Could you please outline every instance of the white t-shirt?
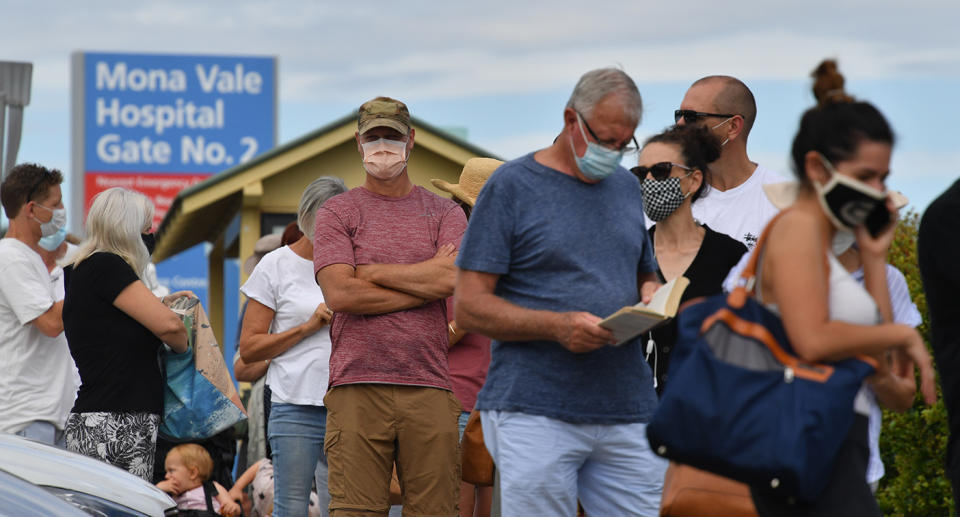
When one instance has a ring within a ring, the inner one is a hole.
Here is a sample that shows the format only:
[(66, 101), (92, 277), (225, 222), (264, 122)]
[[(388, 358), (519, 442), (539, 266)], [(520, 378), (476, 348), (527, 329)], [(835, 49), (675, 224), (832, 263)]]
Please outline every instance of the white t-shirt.
[[(910, 297), (909, 288), (903, 274), (894, 266), (886, 264), (886, 275), (893, 313), (893, 322), (903, 324), (916, 328), (922, 323), (922, 316)], [(870, 401), (871, 405), (868, 423), (868, 441), (870, 453), (867, 470), (867, 483), (874, 483), (884, 476), (885, 470), (879, 451), (879, 435), (881, 430), (882, 418), (881, 408), (871, 391)], [(864, 281), (864, 274), (861, 268), (851, 274), (862, 285)]]
[[(284, 246), (265, 255), (240, 290), (244, 295), (275, 311), (275, 316), (270, 327), (270, 333), (280, 333), (306, 322), (324, 300), (321, 289), (315, 282), (312, 260), (300, 257), (288, 247)], [(331, 344), (329, 327), (325, 327), (271, 360), (266, 376), (266, 383), (272, 391), (271, 402), (323, 406), (323, 397), (328, 387)]]
[[(69, 405), (65, 405), (63, 417), (65, 423), (76, 397), (81, 381), (79, 373), (71, 354), (69, 352), (69, 348), (65, 333), (60, 333), (57, 337), (51, 338), (41, 334), (43, 338), (53, 343), (62, 343), (62, 345), (68, 352), (70, 368), (72, 374), (73, 384), (72, 388), (68, 385), (66, 388), (65, 396), (69, 396)], [(65, 297), (65, 289), (63, 268), (58, 265), (49, 273), (51, 282), (53, 287), (54, 297), (55, 301), (62, 301)], [(51, 344), (52, 347), (62, 346), (57, 344)]]
[(59, 429), (63, 429), (68, 414), (72, 407), (76, 393), (75, 366), (62, 332), (57, 338), (48, 338), (31, 322), (44, 313), (59, 299), (63, 299), (62, 280), (58, 294), (55, 281), (48, 272), (39, 254), (21, 241), (11, 238), (0, 239), (0, 359), (0, 432), (15, 433), (35, 421), (45, 421), (54, 424)]
[(789, 180), (773, 170), (758, 165), (752, 175), (741, 184), (729, 190), (719, 191), (707, 185), (702, 194), (691, 206), (693, 217), (701, 223), (705, 224), (715, 231), (726, 234), (742, 242), (752, 250), (765, 226), (779, 210), (771, 202), (762, 187), (763, 184), (784, 182)]

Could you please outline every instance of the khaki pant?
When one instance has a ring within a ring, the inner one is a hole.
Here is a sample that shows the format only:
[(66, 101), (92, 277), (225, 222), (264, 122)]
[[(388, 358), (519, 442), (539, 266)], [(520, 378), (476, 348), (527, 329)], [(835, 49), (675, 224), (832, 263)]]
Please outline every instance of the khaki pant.
[(328, 465), (328, 485), (331, 498), (330, 511), (331, 517), (387, 515), (389, 508), (389, 491), (392, 469), (396, 462), (403, 500), (403, 515), (413, 517), (454, 517), (458, 515), (460, 474), (457, 418), (461, 410), (460, 404), (450, 391), (425, 387), (379, 384), (353, 384), (332, 388), (323, 399), (328, 411), (325, 448)]

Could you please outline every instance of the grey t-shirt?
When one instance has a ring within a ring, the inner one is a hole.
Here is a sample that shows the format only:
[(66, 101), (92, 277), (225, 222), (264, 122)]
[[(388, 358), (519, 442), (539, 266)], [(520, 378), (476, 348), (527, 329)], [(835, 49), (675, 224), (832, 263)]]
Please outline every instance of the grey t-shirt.
[[(603, 317), (638, 301), (637, 273), (657, 270), (644, 224), (639, 181), (622, 167), (598, 184), (589, 184), (538, 163), (531, 154), (502, 165), (483, 187), (474, 209), (456, 261), (460, 269), (500, 274), (495, 293), (516, 305), (531, 309), (557, 311), (585, 311)], [(648, 421), (657, 403), (650, 370), (643, 358), (639, 338), (620, 346), (608, 346), (589, 353), (575, 354), (553, 341), (493, 342), (491, 363), (485, 385), (479, 394), (476, 409), (515, 411), (579, 423), (609, 424)]]

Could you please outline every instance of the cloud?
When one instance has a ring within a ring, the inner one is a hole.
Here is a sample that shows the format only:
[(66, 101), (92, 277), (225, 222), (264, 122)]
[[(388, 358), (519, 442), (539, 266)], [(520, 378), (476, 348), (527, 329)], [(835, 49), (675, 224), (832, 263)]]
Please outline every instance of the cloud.
[(952, 23), (960, 17), (960, 5), (946, 1), (916, 1), (905, 5), (848, 0), (782, 5), (753, 0), (738, 3), (734, 11), (728, 4), (715, 2), (639, 2), (558, 0), (548, 5), (499, 0), (479, 4), (409, 1), (401, 4), (294, 2), (194, 2), (186, 0), (140, 3), (111, 0), (93, 3), (63, 4), (56, 10), (37, 2), (6, 5), (4, 21), (0, 22), (0, 45), (18, 52), (8, 58), (33, 60), (37, 65), (36, 85), (41, 88), (61, 88), (68, 80), (67, 56), (71, 50), (279, 55), (281, 95), (285, 100), (333, 100), (370, 96), (386, 88), (408, 98), (448, 97), (484, 93), (523, 92), (569, 86), (584, 70), (619, 64), (640, 80), (687, 80), (719, 71), (749, 79), (800, 79), (824, 56), (838, 56), (849, 78), (888, 78), (911, 74), (958, 76), (960, 69), (960, 41)]
[[(763, 98), (764, 81), (805, 84), (810, 70), (824, 57), (837, 57), (853, 91), (876, 101), (891, 115), (906, 150), (920, 147), (951, 148), (950, 107), (935, 86), (917, 87), (922, 81), (955, 85), (960, 81), (960, 33), (954, 27), (960, 13), (956, 0), (877, 1), (855, 0), (814, 0), (791, 4), (746, 0), (732, 4), (713, 1), (663, 2), (555, 0), (549, 4), (501, 0), (473, 3), (412, 0), (401, 3), (367, 3), (157, 0), (152, 2), (101, 0), (81, 3), (4, 2), (0, 26), (2, 58), (34, 62), (34, 95), (24, 123), (33, 131), (24, 140), (22, 153), (63, 163), (68, 161), (70, 52), (83, 51), (275, 55), (279, 60), (281, 135), (289, 139), (353, 110), (358, 100), (385, 93), (406, 99), (424, 119), (440, 124), (469, 125), (471, 142), (511, 159), (549, 144), (559, 130), (559, 110), (576, 79), (586, 70), (602, 66), (621, 66), (639, 82), (650, 110), (641, 129), (655, 131), (671, 121), (670, 113), (682, 95), (683, 85), (711, 72), (735, 75), (757, 85), (762, 114), (756, 129), (767, 133), (752, 140), (751, 157), (788, 173), (785, 149), (800, 111), (809, 105), (809, 87), (774, 88), (775, 96)], [(894, 152), (894, 185), (905, 172), (942, 190), (960, 168), (957, 153), (912, 151)], [(878, 81), (877, 91), (865, 91), (869, 79)], [(931, 124), (928, 113), (944, 114)]]

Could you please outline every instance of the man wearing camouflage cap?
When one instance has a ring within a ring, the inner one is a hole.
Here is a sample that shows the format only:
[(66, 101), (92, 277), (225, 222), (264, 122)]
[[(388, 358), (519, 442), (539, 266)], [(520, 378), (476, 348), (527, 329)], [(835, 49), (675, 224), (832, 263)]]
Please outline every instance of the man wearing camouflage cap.
[(356, 140), (366, 173), (365, 184), (328, 200), (316, 214), (314, 241), (314, 270), (328, 307), (334, 311), (331, 327), (330, 387), (324, 400), (328, 411), (325, 447), (328, 461), (331, 516), (387, 514), (391, 470), (396, 461), (403, 497), (405, 515), (456, 516), (459, 493), (458, 420), (461, 406), (452, 393), (447, 363), (447, 320), (444, 299), (452, 294), (455, 277), (454, 257), (467, 224), (463, 211), (454, 203), (411, 183), (406, 166), (416, 137), (406, 105), (396, 100), (380, 96), (360, 106)]

